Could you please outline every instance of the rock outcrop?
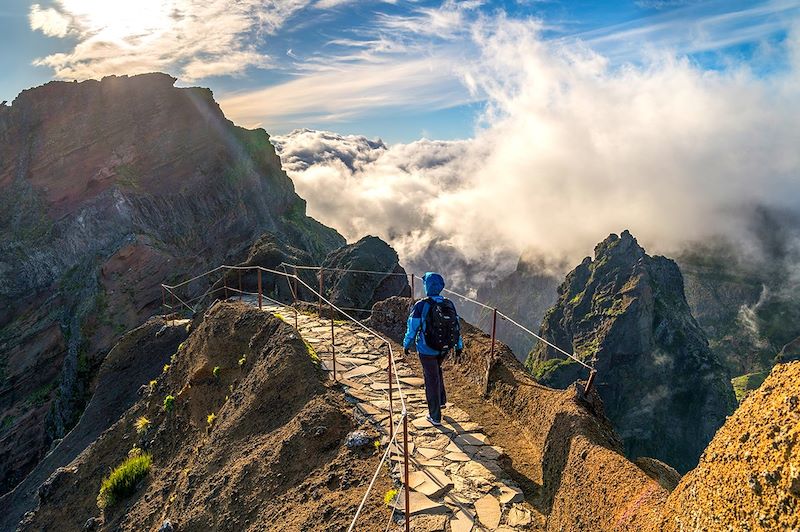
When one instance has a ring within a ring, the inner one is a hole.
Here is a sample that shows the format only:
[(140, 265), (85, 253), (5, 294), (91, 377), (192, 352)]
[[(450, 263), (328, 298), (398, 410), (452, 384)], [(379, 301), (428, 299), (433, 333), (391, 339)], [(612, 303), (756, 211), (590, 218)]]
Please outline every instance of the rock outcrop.
[[(684, 296), (682, 276), (676, 264), (667, 258), (648, 256), (627, 230), (619, 236), (613, 234), (595, 247), (595, 260), (587, 258), (567, 276), (560, 288), (558, 301), (545, 317), (540, 335), (587, 362), (596, 357), (597, 385), (608, 416), (623, 439), (628, 457), (652, 456), (684, 472), (695, 466), (701, 452), (734, 407), (735, 401), (727, 372), (710, 350), (704, 333), (692, 316)], [(557, 387), (565, 387), (578, 378), (585, 378), (586, 372), (582, 367), (544, 344), (539, 344), (527, 360), (528, 367), (540, 382)]]
[(800, 361), (777, 365), (761, 387), (749, 395), (718, 432), (703, 454), (697, 467), (685, 476), (667, 501), (662, 529), (666, 531), (699, 530), (800, 530), (800, 413)]
[(22, 92), (0, 115), (0, 427), (0, 494), (11, 488), (33, 468), (51, 444), (75, 424), (89, 396), (91, 377), (116, 338), (161, 308), (160, 283), (230, 261), (242, 261), (258, 236), (267, 231), (319, 262), (345, 239), (305, 215), (305, 202), (297, 196), (264, 130), (244, 130), (226, 119), (207, 88), (174, 88), (175, 79), (163, 73), (111, 78), (74, 83), (54, 82)]
[[(341, 308), (370, 310), (375, 303), (393, 296), (410, 296), (410, 285), (405, 271), (399, 264), (399, 258), (394, 249), (378, 237), (367, 236), (353, 244), (344, 246), (330, 253), (323, 262), (323, 293), (335, 304)], [(375, 271), (384, 273), (358, 273)], [(342, 270), (356, 270), (354, 272)]]

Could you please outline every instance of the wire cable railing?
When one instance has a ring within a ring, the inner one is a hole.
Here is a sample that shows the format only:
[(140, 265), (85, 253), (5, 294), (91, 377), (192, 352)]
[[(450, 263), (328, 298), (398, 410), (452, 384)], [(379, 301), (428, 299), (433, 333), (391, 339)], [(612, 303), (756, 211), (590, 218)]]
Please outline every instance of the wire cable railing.
[[(404, 276), (410, 281), (411, 297), (415, 296), (415, 281), (424, 279), (414, 274), (299, 265), (282, 262), (278, 267), (284, 271), (258, 266), (241, 266), (221, 265), (175, 285), (162, 284), (162, 304), (173, 312), (182, 306), (194, 314), (204, 299), (223, 291), (227, 300), (229, 293), (257, 297), (258, 309), (262, 308), (265, 301), (273, 305), (291, 310), (294, 314), (295, 326), (297, 330), (299, 312), (296, 307), (264, 294), (262, 277), (264, 273), (285, 278), (294, 304), (301, 302), (298, 282), (318, 301), (320, 318), (326, 305), (331, 311), (331, 352), (333, 360), (332, 374), (334, 382), (338, 382), (335, 346), (334, 316), (338, 314), (381, 341), (388, 347), (388, 382), (389, 438), (387, 446), (347, 532), (352, 531), (369, 497), (381, 469), (392, 449), (396, 448), (401, 423), (403, 427), (403, 454), (405, 510), (405, 525), (408, 532), (410, 517), (409, 513), (408, 464), (408, 412), (402, 382), (397, 371), (392, 342), (349, 313), (351, 312), (372, 313), (372, 309), (352, 307), (339, 307), (323, 294), (324, 286), (323, 277), (325, 271), (388, 276)], [(591, 366), (580, 358), (540, 336), (507, 314), (492, 306), (464, 294), (445, 288), (444, 293), (457, 297), (491, 313), (491, 349), (490, 360), (494, 360), (498, 317), (590, 371), (583, 393), (588, 393), (595, 377), (594, 358)], [(222, 270), (221, 279), (211, 283), (199, 296), (181, 298), (176, 291), (202, 279), (207, 279)], [(257, 292), (242, 289), (242, 272), (257, 271)], [(315, 289), (298, 274), (298, 270), (305, 271), (317, 271), (319, 275), (319, 290)], [(399, 419), (395, 425), (393, 393), (396, 386), (401, 408)], [(227, 285), (227, 273), (237, 271), (239, 275), (239, 289)], [(387, 526), (387, 531), (391, 524), (401, 492), (397, 492)], [(360, 375), (374, 384), (378, 384), (369, 374)], [(355, 363), (350, 363), (350, 367), (357, 367)], [(287, 271), (287, 267), (292, 268), (292, 273)], [(171, 304), (167, 302), (168, 293)]]

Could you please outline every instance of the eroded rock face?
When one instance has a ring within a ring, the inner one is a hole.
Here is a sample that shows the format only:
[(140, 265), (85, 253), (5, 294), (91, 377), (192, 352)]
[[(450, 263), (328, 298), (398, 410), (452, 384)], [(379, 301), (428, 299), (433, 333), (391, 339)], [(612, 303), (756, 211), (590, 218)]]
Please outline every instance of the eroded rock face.
[[(399, 264), (398, 256), (394, 249), (378, 237), (367, 236), (353, 244), (344, 246), (330, 253), (322, 264), (324, 271), (323, 278), (324, 294), (339, 307), (370, 310), (375, 303), (393, 296), (409, 297), (411, 293), (407, 275), (404, 269)], [(387, 272), (384, 274), (343, 272), (338, 270), (353, 270)]]
[[(735, 401), (727, 372), (710, 350), (706, 336), (692, 316), (684, 296), (682, 276), (676, 264), (667, 258), (648, 256), (626, 230), (621, 236), (612, 235), (595, 247), (595, 260), (587, 258), (567, 276), (560, 288), (558, 301), (545, 317), (541, 331), (544, 338), (586, 360), (596, 356), (597, 384), (609, 418), (623, 439), (628, 457), (652, 456), (684, 472), (695, 465), (703, 449), (734, 407)], [(586, 370), (541, 343), (529, 356), (527, 365), (539, 381), (555, 387), (565, 387), (575, 380), (586, 378)]]
[(174, 78), (162, 73), (75, 83), (53, 82), (23, 92), (0, 112), (0, 422), (0, 494), (12, 487), (34, 466), (54, 439), (59, 438), (76, 422), (90, 391), (87, 383), (115, 338), (161, 308), (160, 285), (229, 261), (242, 261), (255, 238), (269, 230), (317, 261), (344, 242), (340, 235), (305, 216), (305, 204), (283, 171), (265, 130), (244, 130), (226, 119), (207, 88), (173, 88)]

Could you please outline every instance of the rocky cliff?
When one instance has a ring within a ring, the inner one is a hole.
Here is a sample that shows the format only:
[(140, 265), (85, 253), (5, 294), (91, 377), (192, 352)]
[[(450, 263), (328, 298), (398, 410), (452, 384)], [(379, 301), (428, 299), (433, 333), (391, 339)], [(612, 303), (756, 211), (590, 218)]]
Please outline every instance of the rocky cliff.
[[(558, 301), (545, 316), (540, 335), (586, 361), (596, 357), (597, 385), (608, 416), (623, 439), (628, 457), (649, 456), (657, 458), (684, 472), (695, 465), (703, 449), (734, 407), (735, 401), (727, 372), (710, 350), (705, 334), (692, 316), (683, 293), (683, 279), (677, 265), (667, 258), (648, 255), (626, 230), (619, 237), (613, 234), (596, 246), (594, 260), (587, 258), (568, 275), (558, 291)], [(525, 362), (539, 382), (558, 387), (565, 387), (578, 378), (585, 378), (585, 370), (550, 347), (540, 343)]]
[(740, 376), (740, 381), (757, 379), (762, 382), (776, 361), (775, 357), (782, 348), (800, 335), (800, 278), (797, 267), (800, 254), (800, 219), (797, 215), (772, 209), (760, 208), (742, 216), (747, 223), (748, 229), (741, 237), (741, 241), (720, 238), (690, 245), (677, 255), (676, 259), (684, 276), (686, 296), (693, 314), (708, 336), (711, 349), (728, 368), (733, 376)]
[(54, 82), (22, 92), (11, 105), (0, 108), (0, 420), (0, 493), (14, 486), (34, 466), (54, 440), (62, 437), (76, 421), (89, 394), (91, 377), (115, 338), (160, 308), (159, 283), (227, 261), (243, 260), (256, 237), (267, 232), (318, 261), (345, 241), (338, 234), (305, 216), (305, 205), (282, 170), (266, 131), (241, 129), (226, 119), (207, 88), (174, 88), (175, 79), (162, 73), (75, 83)]

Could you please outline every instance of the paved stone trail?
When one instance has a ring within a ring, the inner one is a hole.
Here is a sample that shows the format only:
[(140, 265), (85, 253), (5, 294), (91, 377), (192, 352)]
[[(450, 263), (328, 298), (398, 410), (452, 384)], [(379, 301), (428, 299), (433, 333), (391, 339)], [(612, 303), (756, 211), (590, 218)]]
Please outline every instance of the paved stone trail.
[[(463, 532), (490, 530), (504, 531), (529, 530), (532, 525), (531, 507), (523, 501), (522, 492), (497, 463), (504, 450), (492, 444), (477, 423), (471, 421), (467, 413), (450, 403), (443, 409), (443, 426), (435, 427), (426, 421), (427, 409), (422, 379), (396, 354), (396, 371), (403, 386), (409, 417), (409, 476), (412, 529)], [(335, 327), (336, 372), (339, 380), (345, 387), (348, 400), (354, 403), (359, 415), (380, 426), (385, 434), (383, 443), (388, 443), (389, 422), (388, 379), (388, 349), (385, 343), (351, 322), (337, 321)], [(301, 335), (315, 350), (332, 379), (331, 332), (330, 320), (300, 312), (298, 319), (298, 328)], [(392, 476), (402, 482), (403, 449), (402, 427), (391, 453)], [(293, 326), (295, 317), (284, 308), (264, 305), (264, 310), (279, 314)], [(395, 388), (393, 405), (395, 426), (400, 420), (402, 407)], [(402, 491), (397, 503), (397, 515), (402, 515), (404, 499)]]

